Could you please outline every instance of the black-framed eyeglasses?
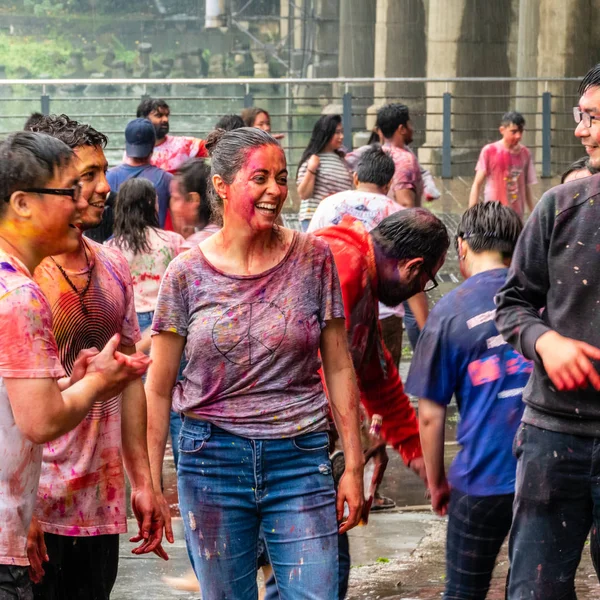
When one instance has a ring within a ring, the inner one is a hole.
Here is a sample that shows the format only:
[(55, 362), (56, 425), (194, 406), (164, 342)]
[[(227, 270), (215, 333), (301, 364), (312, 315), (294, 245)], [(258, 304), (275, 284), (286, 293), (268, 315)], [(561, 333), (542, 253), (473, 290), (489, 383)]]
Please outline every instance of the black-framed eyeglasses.
[(28, 188), (21, 191), (26, 192), (44, 194), (54, 195), (61, 196), (70, 196), (75, 203), (80, 199), (82, 190), (82, 186), (78, 184), (71, 188)]
[(438, 282), (435, 276), (434, 276), (429, 273), (428, 272), (429, 277), (429, 281), (426, 284), (423, 290), (423, 292), (428, 293), (432, 291), (438, 287)]
[(592, 125), (592, 120), (600, 120), (600, 117), (595, 116), (591, 115), (587, 112), (581, 111), (579, 107), (573, 107), (573, 113), (574, 119), (576, 124), (583, 122), (585, 128), (590, 128)]

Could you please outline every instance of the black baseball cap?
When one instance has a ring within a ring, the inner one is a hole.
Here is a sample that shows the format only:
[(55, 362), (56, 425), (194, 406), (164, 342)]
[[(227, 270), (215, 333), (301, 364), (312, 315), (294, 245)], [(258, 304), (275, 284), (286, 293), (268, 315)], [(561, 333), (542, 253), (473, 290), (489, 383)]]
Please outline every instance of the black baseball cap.
[(151, 155), (155, 144), (156, 138), (155, 130), (153, 125), (149, 120), (142, 118), (137, 118), (129, 122), (125, 130), (126, 150), (127, 156), (134, 158), (145, 158)]

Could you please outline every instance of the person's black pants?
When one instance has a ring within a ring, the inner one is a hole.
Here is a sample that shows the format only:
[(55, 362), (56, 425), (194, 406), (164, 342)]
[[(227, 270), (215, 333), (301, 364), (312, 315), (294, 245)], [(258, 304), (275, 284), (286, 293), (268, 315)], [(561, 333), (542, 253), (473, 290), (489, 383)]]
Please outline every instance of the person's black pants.
[(50, 561), (44, 564), (45, 575), (41, 583), (34, 586), (34, 600), (109, 600), (117, 575), (119, 552), (119, 534), (85, 537), (71, 537), (45, 533), (45, 540)]
[(512, 507), (514, 495), (476, 496), (468, 495), (452, 489), (448, 514), (448, 526), (446, 550), (446, 586), (443, 600), (485, 600), (499, 551), (510, 530), (512, 518)]
[(0, 567), (0, 600), (33, 600), (32, 582), (29, 576), (28, 567), (3, 564)]

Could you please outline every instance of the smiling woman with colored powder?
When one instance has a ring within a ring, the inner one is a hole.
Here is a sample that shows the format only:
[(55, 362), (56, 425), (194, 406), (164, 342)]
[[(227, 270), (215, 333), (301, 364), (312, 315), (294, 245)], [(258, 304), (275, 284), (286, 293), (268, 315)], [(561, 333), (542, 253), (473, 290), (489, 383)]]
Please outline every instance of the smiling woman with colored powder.
[[(282, 598), (338, 598), (337, 532), (348, 530), (358, 523), (362, 501), (362, 457), (358, 429), (358, 391), (347, 347), (341, 289), (330, 249), (316, 238), (275, 225), (288, 193), (285, 155), (273, 136), (257, 128), (243, 128), (228, 132), (216, 131), (206, 142), (210, 153), (215, 206), (223, 213), (223, 229), (173, 261), (168, 268), (160, 290), (153, 323), (152, 364), (147, 383), (149, 441), (154, 482), (159, 486), (171, 404), (185, 415), (179, 441), (179, 496), (188, 546), (204, 598), (256, 599), (257, 542), (262, 530)], [(336, 500), (328, 455), (328, 403), (318, 371), (322, 365), (332, 411), (344, 443), (347, 465)], [(173, 389), (183, 348), (189, 360), (183, 380)], [(346, 521), (339, 526), (345, 501), (350, 509)]]

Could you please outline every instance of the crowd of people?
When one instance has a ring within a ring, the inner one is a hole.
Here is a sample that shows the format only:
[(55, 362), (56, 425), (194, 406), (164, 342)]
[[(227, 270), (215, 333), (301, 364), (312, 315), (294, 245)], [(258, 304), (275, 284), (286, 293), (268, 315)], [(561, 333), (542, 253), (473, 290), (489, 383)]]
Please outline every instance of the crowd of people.
[[(430, 308), (427, 294), (436, 289), (452, 236), (426, 204), (441, 195), (410, 147), (413, 131), (408, 107), (398, 103), (380, 107), (370, 144), (347, 153), (340, 115), (320, 116), (294, 173), (300, 200), (299, 231), (283, 226), (281, 214), (288, 195), (290, 173), (284, 151), (264, 109), (248, 108), (240, 115), (224, 115), (205, 140), (169, 135), (170, 106), (162, 99), (146, 98), (126, 128), (123, 163), (108, 169), (105, 134), (66, 115), (31, 115), (23, 129), (0, 142), (0, 440), (0, 600), (108, 600), (118, 574), (119, 536), (127, 531), (126, 475), (131, 486), (129, 504), (137, 522), (132, 553), (169, 557), (162, 543), (174, 541), (170, 509), (162, 491), (165, 450), (171, 436), (188, 555), (204, 599), (257, 599), (257, 568), (265, 566), (266, 598), (335, 600), (346, 596), (350, 565), (349, 529), (368, 521), (369, 511), (394, 505), (378, 493), (391, 447), (429, 490), (433, 511), (448, 516), (446, 600), (486, 598), (499, 550), (509, 536), (508, 600), (575, 598), (574, 576), (590, 529), (593, 562), (600, 569), (599, 407), (599, 276), (594, 264), (600, 244), (594, 215), (600, 205), (600, 68), (597, 64), (581, 82), (575, 132), (587, 152), (535, 206), (531, 186), (537, 182), (531, 154), (521, 142), (525, 121), (518, 112), (507, 112), (500, 121), (500, 140), (482, 149), (467, 209), (453, 235), (464, 282)], [(460, 415), (457, 437), (460, 449), (446, 477), (444, 454), (446, 410), (455, 397)], [(415, 351), (405, 389), (418, 399), (418, 417), (398, 374), (404, 328)]]

